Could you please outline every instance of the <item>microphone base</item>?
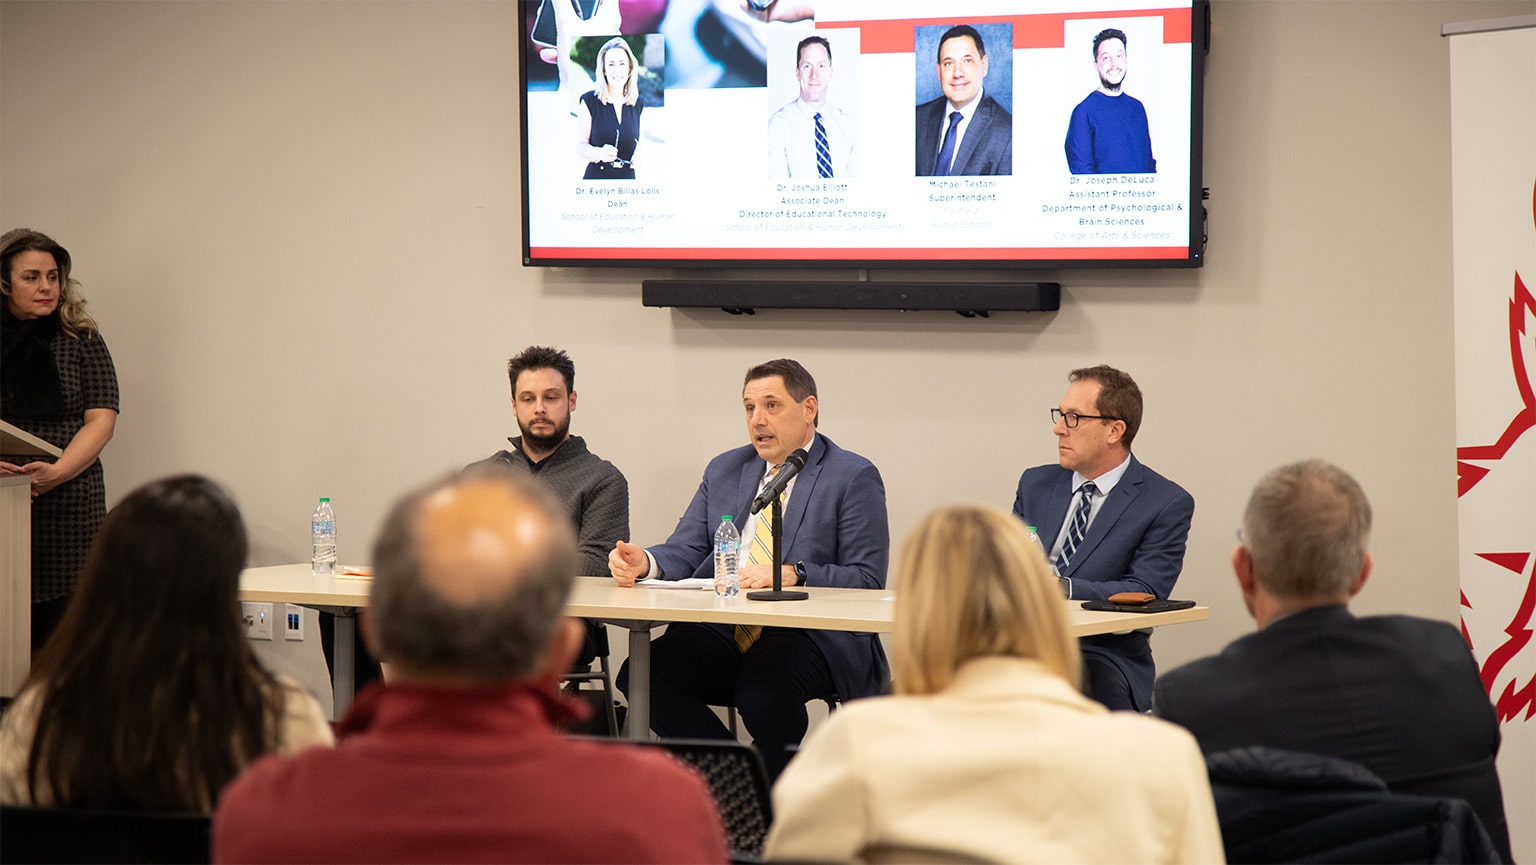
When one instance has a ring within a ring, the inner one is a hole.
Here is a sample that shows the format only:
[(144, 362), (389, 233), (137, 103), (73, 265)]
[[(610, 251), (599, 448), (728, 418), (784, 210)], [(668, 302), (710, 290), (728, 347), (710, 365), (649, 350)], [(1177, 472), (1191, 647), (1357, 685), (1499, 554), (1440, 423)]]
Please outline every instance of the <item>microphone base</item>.
[(758, 601), (781, 601), (804, 600), (809, 598), (808, 592), (788, 590), (766, 590), (745, 593), (748, 599)]

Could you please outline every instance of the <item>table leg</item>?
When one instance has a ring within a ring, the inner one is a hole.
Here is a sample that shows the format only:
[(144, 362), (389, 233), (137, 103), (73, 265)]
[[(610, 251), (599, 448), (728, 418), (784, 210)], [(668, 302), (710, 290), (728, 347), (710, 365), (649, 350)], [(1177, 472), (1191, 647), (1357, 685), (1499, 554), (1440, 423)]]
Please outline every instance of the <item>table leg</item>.
[(629, 644), (629, 676), (628, 713), (626, 722), (628, 737), (635, 740), (648, 740), (651, 734), (649, 725), (650, 709), (650, 689), (651, 675), (650, 664), (651, 638), (650, 634), (653, 622), (629, 622), (630, 635)]
[(333, 669), (332, 673), (334, 716), (338, 720), (344, 715), (354, 698), (354, 646), (356, 623), (356, 608), (337, 608), (332, 611), (335, 615), (333, 634)]
[(629, 643), (628, 708), (625, 725), (625, 737), (633, 740), (648, 741), (651, 737), (650, 724), (651, 646), (650, 632), (666, 622), (616, 619), (601, 619), (606, 623), (626, 628), (629, 632)]

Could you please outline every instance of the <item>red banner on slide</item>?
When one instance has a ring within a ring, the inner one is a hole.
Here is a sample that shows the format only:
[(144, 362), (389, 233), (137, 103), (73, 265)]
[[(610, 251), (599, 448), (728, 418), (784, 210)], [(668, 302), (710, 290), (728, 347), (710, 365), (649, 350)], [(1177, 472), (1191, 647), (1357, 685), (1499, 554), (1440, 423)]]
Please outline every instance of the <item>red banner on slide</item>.
[(630, 248), (532, 247), (530, 257), (536, 261), (589, 259), (610, 261), (647, 260), (763, 261), (848, 260), (852, 261), (903, 260), (945, 262), (967, 262), (1017, 260), (1182, 260), (1188, 257), (1188, 247), (1040, 248), (847, 248), (825, 249), (795, 248), (775, 249), (733, 248)]
[(860, 52), (864, 54), (914, 53), (914, 28), (918, 26), (947, 26), (959, 24), (1012, 23), (1013, 49), (1061, 48), (1065, 46), (1065, 24), (1068, 20), (1146, 17), (1162, 17), (1164, 26), (1163, 43), (1170, 44), (1191, 42), (1192, 12), (1190, 8), (1172, 8), (1126, 11), (1103, 11), (1056, 13), (994, 17), (966, 17), (921, 19), (827, 22), (828, 27), (860, 29)]

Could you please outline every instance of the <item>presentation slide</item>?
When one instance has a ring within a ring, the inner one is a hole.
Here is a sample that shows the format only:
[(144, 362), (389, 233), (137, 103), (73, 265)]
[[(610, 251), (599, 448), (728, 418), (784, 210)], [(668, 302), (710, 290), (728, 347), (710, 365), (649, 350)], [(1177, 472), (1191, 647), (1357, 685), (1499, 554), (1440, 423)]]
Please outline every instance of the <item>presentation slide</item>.
[(543, 0), (525, 23), (523, 101), (525, 263), (1077, 262), (1193, 264), (1191, 206), (1198, 210), (1198, 70), (1192, 5), (980, 0), (821, 0), (775, 4), (811, 13), (798, 21), (761, 21), (748, 0), (629, 3), (619, 0)]

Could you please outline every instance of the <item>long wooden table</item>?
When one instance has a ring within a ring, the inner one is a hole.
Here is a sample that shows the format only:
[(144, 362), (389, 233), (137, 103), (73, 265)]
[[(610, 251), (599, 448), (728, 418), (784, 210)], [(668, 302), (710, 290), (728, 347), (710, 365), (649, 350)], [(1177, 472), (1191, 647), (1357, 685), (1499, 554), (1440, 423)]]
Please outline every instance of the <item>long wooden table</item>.
[[(774, 602), (751, 601), (743, 596), (729, 601), (715, 598), (712, 591), (699, 589), (620, 587), (609, 577), (577, 577), (565, 610), (568, 615), (605, 621), (629, 629), (630, 684), (628, 726), (631, 738), (648, 737), (651, 630), (673, 622), (699, 622), (875, 632), (893, 631), (894, 594), (887, 590), (804, 587), (811, 597), (804, 601)], [(249, 568), (241, 575), (241, 601), (299, 604), (335, 614), (333, 684), (337, 717), (352, 700), (353, 640), (356, 612), (367, 606), (370, 580), (311, 575), (309, 564)], [(1210, 616), (1206, 606), (1161, 613), (1117, 613), (1082, 610), (1079, 602), (1070, 602), (1071, 630), (1074, 637), (1205, 620)]]

